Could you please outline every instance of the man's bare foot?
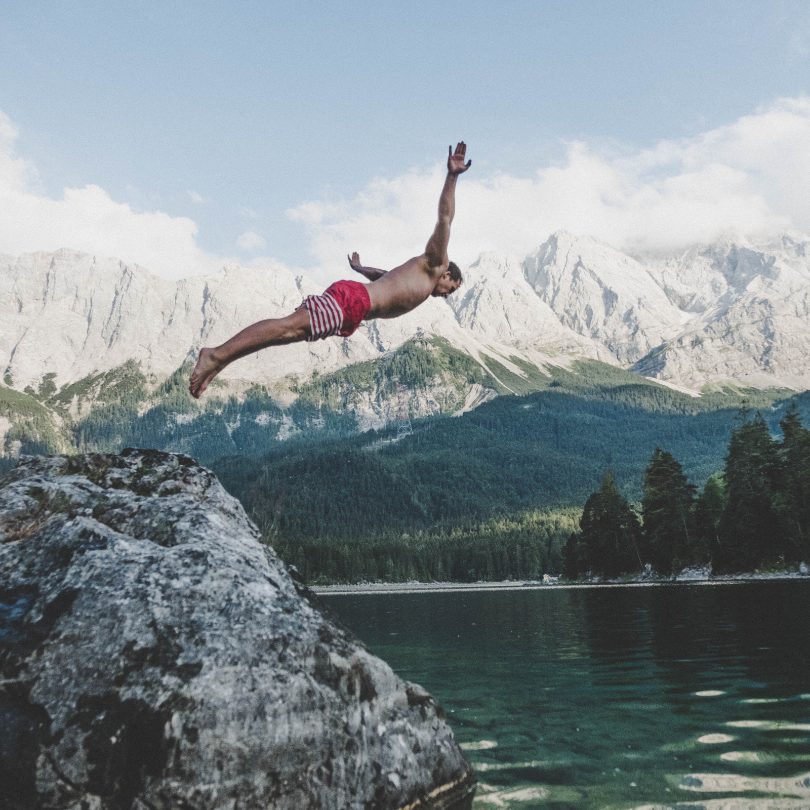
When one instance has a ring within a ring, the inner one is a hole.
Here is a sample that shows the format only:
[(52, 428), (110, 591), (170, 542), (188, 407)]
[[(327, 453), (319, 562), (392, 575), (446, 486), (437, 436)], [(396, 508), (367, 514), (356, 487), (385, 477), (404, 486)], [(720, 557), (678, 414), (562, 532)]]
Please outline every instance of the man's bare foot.
[(223, 368), (214, 358), (214, 350), (209, 348), (201, 348), (195, 367), (191, 375), (189, 383), (189, 391), (194, 398), (199, 398), (206, 389), (208, 385)]

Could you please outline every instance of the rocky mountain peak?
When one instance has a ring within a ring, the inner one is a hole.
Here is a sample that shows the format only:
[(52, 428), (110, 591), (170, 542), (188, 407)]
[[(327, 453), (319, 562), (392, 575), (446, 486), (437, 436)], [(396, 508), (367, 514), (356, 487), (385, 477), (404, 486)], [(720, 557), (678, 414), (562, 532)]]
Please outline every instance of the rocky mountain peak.
[[(590, 237), (558, 231), (526, 257), (486, 253), (464, 270), (465, 285), (446, 301), (432, 299), (401, 318), (365, 322), (349, 340), (286, 346), (249, 356), (225, 370), (220, 380), (238, 390), (256, 382), (290, 398), (296, 385), (307, 382), (316, 370), (323, 375), (397, 350), (420, 329), (449, 343), (486, 366), (488, 356), (500, 363), (513, 356), (538, 367), (548, 360), (565, 363), (574, 357), (590, 357), (628, 368), (655, 351), (656, 363), (640, 364), (660, 380), (698, 390), (717, 381), (771, 387), (810, 387), (802, 325), (810, 298), (810, 242), (793, 233), (758, 244), (734, 237), (667, 255), (630, 255)], [(36, 390), (46, 374), (52, 374), (57, 388), (135, 360), (147, 376), (164, 379), (201, 346), (220, 343), (251, 322), (289, 314), (308, 293), (319, 292), (323, 286), (276, 264), (260, 268), (230, 266), (208, 277), (169, 282), (118, 261), (65, 250), (0, 258), (0, 368), (8, 386)], [(736, 339), (767, 309), (767, 325), (756, 339)]]

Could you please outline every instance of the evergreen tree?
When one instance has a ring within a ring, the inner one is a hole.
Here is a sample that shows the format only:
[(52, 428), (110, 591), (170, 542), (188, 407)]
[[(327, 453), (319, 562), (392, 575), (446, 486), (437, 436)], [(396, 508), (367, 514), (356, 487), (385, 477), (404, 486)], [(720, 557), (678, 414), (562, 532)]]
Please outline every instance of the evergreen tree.
[(573, 531), (566, 542), (563, 552), (563, 563), (562, 572), (564, 577), (568, 579), (576, 579), (584, 573), (583, 561), (581, 559), (581, 545), (580, 536)]
[(695, 544), (695, 563), (705, 563), (714, 559), (718, 548), (719, 540), (719, 526), (727, 501), (726, 486), (722, 473), (718, 473), (709, 477), (702, 492), (697, 498), (694, 505), (693, 521)]
[(765, 564), (776, 562), (784, 557), (784, 532), (774, 504), (775, 487), (780, 467), (776, 442), (772, 439), (762, 415), (758, 413), (750, 422), (744, 414), (732, 433), (725, 468), (728, 500), (719, 525), (719, 541), (714, 562), (716, 569), (722, 571), (751, 571)]
[(783, 440), (779, 448), (779, 486), (776, 498), (776, 509), (782, 521), (786, 535), (785, 540), (787, 557), (793, 560), (810, 560), (810, 432), (801, 425), (795, 400), (780, 423), (783, 434)]
[(610, 472), (605, 472), (600, 489), (589, 497), (585, 505), (581, 522), (582, 545), (587, 569), (593, 573), (612, 577), (642, 569), (642, 561), (640, 552), (641, 540), (641, 528), (637, 517), (626, 500), (621, 495)]
[(656, 448), (644, 475), (642, 507), (643, 529), (646, 546), (654, 569), (661, 574), (668, 574), (694, 562), (696, 557), (690, 524), (695, 488), (687, 479), (679, 462), (668, 452)]

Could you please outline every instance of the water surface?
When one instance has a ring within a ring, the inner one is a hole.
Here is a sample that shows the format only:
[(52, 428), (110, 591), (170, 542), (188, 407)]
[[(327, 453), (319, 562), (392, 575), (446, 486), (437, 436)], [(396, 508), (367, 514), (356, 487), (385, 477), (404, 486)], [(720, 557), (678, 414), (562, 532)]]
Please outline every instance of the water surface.
[(439, 700), (480, 781), (475, 807), (616, 808), (810, 808), (810, 583), (800, 581), (634, 588), (545, 589), (504, 591), (326, 596), (324, 602), (403, 677), (421, 684)]

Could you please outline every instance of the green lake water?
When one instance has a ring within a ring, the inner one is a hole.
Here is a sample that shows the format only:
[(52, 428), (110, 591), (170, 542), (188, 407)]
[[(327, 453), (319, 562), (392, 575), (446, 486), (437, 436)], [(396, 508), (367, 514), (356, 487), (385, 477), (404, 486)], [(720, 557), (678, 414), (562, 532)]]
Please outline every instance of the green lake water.
[(422, 684), (442, 705), (480, 781), (474, 808), (713, 808), (801, 808), (810, 809), (810, 582), (789, 581), (715, 585), (686, 585), (614, 588), (551, 588), (502, 591), (324, 596), (322, 601), (376, 653), (406, 679)]

